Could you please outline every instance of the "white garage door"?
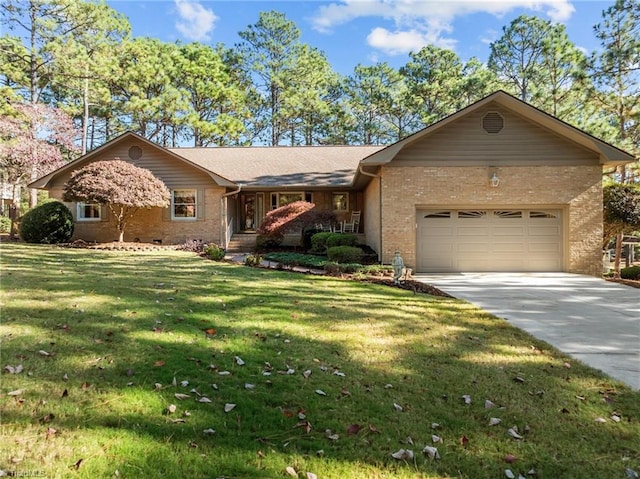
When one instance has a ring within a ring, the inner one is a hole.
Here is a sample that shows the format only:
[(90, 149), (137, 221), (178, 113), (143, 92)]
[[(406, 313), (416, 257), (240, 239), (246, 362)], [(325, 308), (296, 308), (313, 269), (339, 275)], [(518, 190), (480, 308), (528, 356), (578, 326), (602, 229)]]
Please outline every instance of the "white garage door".
[(524, 272), (543, 271), (562, 271), (562, 222), (560, 210), (473, 210), (429, 210), (417, 212), (418, 235), (417, 240), (417, 272), (502, 271), (520, 271)]

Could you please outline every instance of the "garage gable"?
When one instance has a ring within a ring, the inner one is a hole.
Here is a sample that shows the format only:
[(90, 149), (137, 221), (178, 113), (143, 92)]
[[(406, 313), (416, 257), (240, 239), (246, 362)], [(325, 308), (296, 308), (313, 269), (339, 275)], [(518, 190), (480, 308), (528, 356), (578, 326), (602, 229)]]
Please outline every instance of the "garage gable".
[(564, 137), (494, 102), (492, 102), (428, 134), (405, 146), (393, 159), (388, 166), (417, 166), (422, 164), (432, 166), (486, 166), (593, 165), (599, 165), (599, 154)]
[[(509, 161), (507, 155), (516, 151), (535, 163), (528, 164), (542, 165), (561, 160), (563, 165), (580, 164), (592, 164), (596, 160), (598, 165), (615, 166), (635, 161), (634, 156), (614, 146), (564, 122), (503, 91), (497, 91), (481, 100), (366, 158), (361, 163), (361, 168), (372, 172), (371, 167), (388, 165), (392, 162), (425, 160), (424, 151), (433, 149), (432, 161), (444, 161), (442, 157), (453, 147), (458, 152), (448, 157), (449, 166), (468, 166), (470, 161), (488, 161), (485, 151), (490, 150), (494, 140), (499, 144), (501, 139), (505, 154), (499, 161)], [(536, 154), (540, 145), (537, 141), (543, 141), (547, 149)], [(530, 151), (524, 151), (523, 147), (532, 147)], [(453, 165), (453, 161), (460, 161), (459, 165)], [(513, 150), (519, 144), (520, 150)], [(453, 124), (458, 124), (452, 128), (448, 128)]]

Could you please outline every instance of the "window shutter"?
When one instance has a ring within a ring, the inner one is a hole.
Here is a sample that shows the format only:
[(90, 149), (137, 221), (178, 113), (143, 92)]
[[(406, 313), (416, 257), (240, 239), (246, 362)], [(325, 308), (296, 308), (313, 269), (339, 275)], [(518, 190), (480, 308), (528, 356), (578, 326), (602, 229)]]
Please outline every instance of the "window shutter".
[(108, 222), (109, 220), (109, 210), (107, 206), (105, 205), (100, 205), (100, 221), (103, 222)]
[(204, 190), (202, 189), (198, 189), (197, 192), (197, 220), (204, 220), (205, 218), (205, 205)]

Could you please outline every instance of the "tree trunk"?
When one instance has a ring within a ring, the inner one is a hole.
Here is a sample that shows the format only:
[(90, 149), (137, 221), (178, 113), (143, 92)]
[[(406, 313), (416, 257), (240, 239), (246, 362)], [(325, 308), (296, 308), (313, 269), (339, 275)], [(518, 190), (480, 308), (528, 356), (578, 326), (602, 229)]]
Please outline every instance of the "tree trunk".
[(616, 235), (615, 261), (614, 264), (614, 278), (619, 279), (620, 277), (620, 266), (621, 266), (620, 262), (622, 250), (622, 245), (624, 233), (621, 232)]
[(119, 237), (118, 242), (122, 243), (123, 241), (124, 243), (124, 229), (120, 230), (119, 231)]

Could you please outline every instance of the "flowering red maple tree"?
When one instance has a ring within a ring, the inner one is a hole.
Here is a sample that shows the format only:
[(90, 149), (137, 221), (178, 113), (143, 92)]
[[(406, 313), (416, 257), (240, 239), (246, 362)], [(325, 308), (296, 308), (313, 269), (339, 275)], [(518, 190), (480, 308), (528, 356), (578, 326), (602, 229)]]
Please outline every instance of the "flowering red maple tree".
[(97, 161), (73, 172), (70, 178), (64, 187), (63, 200), (70, 202), (81, 202), (105, 205), (111, 212), (115, 220), (120, 242), (124, 242), (124, 234), (127, 223), (140, 209), (156, 207), (166, 208), (170, 203), (170, 193), (166, 185), (149, 170), (134, 165), (116, 158), (115, 160)]

